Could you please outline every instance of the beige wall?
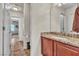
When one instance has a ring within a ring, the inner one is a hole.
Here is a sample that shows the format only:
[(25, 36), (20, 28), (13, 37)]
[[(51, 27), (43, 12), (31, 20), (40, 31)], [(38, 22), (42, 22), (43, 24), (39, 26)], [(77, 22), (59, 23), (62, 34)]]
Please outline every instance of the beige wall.
[(50, 30), (50, 4), (44, 4), (40, 3), (42, 4), (31, 4), (30, 12), (30, 16), (31, 20), (30, 18), (31, 24), (31, 55), (32, 55), (36, 56), (41, 55), (41, 45), (40, 47), (41, 43), (40, 36), (41, 32), (49, 32)]
[(63, 14), (64, 10), (61, 8), (57, 7), (52, 4), (51, 13), (51, 32), (60, 32), (60, 17), (59, 17), (62, 12)]

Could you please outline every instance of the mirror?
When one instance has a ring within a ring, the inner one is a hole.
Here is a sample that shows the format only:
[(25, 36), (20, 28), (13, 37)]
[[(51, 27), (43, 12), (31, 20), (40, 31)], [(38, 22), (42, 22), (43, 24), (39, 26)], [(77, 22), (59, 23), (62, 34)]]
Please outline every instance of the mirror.
[(60, 7), (58, 7), (62, 9), (64, 13), (62, 13), (59, 15), (60, 23), (61, 21), (60, 26), (60, 32), (71, 32), (72, 30), (74, 18), (76, 7), (77, 9), (77, 4), (75, 3), (68, 3), (64, 5), (63, 5)]
[(64, 15), (61, 13), (59, 17), (61, 18), (59, 18), (60, 20), (60, 32), (64, 32)]

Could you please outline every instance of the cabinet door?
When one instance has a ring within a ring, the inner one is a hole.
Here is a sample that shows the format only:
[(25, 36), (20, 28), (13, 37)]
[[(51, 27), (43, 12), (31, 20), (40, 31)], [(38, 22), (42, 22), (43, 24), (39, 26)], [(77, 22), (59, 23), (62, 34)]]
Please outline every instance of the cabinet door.
[(79, 56), (79, 48), (74, 47), (69, 45), (63, 44), (65, 43), (56, 42), (56, 55), (59, 56)]
[(42, 54), (46, 56), (52, 56), (54, 53), (53, 49), (54, 51), (53, 47), (52, 43), (53, 45), (53, 41), (50, 39), (42, 37), (41, 41), (42, 39), (42, 46), (41, 44), (42, 48)]

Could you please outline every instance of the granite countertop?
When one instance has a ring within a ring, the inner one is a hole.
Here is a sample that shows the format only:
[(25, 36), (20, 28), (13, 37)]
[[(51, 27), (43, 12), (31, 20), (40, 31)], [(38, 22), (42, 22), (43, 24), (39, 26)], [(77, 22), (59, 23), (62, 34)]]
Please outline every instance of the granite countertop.
[(79, 38), (70, 37), (66, 36), (58, 35), (47, 33), (49, 34), (45, 33), (42, 33), (41, 36), (44, 37), (54, 40), (64, 43), (77, 47), (79, 47)]

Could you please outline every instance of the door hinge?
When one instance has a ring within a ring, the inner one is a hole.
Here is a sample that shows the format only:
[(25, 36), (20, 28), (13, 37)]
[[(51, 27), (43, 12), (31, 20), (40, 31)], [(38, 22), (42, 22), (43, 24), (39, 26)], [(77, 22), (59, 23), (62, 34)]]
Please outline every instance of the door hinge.
[(5, 28), (3, 25), (3, 30), (4, 32)]

